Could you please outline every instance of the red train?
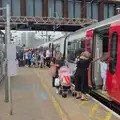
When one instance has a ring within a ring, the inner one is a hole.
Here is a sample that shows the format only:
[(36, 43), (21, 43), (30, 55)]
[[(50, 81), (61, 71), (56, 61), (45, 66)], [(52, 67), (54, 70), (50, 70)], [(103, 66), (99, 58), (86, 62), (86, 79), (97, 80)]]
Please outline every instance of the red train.
[[(118, 104), (120, 104), (120, 15), (116, 15), (118, 16), (115, 16), (106, 20), (96, 23), (93, 25), (86, 27), (75, 32), (60, 38), (52, 42), (55, 46), (59, 46), (59, 51), (63, 53), (64, 54), (67, 61), (70, 69), (72, 69), (76, 66), (74, 62), (74, 61), (76, 57), (83, 49), (89, 51), (94, 59), (95, 58), (102, 56), (108, 56), (108, 64), (106, 76), (107, 76), (106, 81), (106, 85), (107, 91), (102, 92), (103, 81), (100, 74), (100, 66), (99, 61), (92, 63), (89, 69), (89, 79), (88, 84), (89, 82), (89, 87), (97, 94), (98, 94), (103, 97), (109, 99), (107, 100), (113, 101)], [(58, 48), (56, 47), (55, 47), (56, 49)]]
[[(91, 29), (86, 32), (85, 50), (88, 50), (94, 58), (95, 58), (104, 54), (104, 53), (107, 54), (108, 58), (108, 66), (106, 76), (106, 84), (107, 90), (106, 95), (107, 93), (108, 98), (120, 104), (120, 21), (115, 21), (110, 24), (106, 26), (105, 25), (99, 28)], [(94, 85), (99, 88), (100, 86), (98, 85), (102, 85), (100, 83), (100, 80), (102, 84), (102, 82), (100, 77), (99, 64), (97, 63), (93, 63), (90, 68), (89, 71), (89, 85), (90, 87), (94, 87)]]

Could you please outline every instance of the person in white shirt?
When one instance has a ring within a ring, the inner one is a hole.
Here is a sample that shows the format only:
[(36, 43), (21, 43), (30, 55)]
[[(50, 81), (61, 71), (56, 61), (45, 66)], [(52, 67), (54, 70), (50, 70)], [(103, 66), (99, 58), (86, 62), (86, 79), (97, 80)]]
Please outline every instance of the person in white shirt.
[(44, 62), (45, 57), (44, 56), (42, 51), (40, 54), (40, 67), (43, 68)]
[(103, 90), (107, 89), (106, 88), (106, 81), (107, 67), (107, 58), (105, 57), (104, 56), (100, 62), (100, 69), (101, 77), (103, 81)]
[(26, 52), (25, 55), (25, 64), (28, 65), (28, 52)]
[(46, 51), (46, 58), (50, 57), (50, 53), (49, 49), (47, 50)]

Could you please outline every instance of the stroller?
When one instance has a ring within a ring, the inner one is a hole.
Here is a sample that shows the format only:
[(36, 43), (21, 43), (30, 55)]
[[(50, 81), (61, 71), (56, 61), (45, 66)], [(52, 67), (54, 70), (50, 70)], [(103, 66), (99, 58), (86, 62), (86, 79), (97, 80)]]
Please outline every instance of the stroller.
[(60, 85), (59, 90), (59, 94), (62, 94), (62, 97), (67, 97), (68, 92), (72, 86), (72, 84), (70, 76), (70, 69), (69, 71), (68, 67), (64, 66), (63, 65), (60, 69), (58, 74), (59, 78)]

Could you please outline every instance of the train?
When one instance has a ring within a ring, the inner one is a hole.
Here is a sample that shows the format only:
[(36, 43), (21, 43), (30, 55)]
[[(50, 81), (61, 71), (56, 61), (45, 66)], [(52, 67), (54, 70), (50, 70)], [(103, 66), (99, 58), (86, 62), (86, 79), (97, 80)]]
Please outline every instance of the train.
[[(54, 49), (55, 50), (60, 51), (63, 55), (65, 59), (65, 60), (68, 64), (69, 67), (72, 71), (75, 66), (76, 66), (75, 62), (74, 62), (77, 55), (81, 55), (79, 54), (83, 51), (89, 51), (93, 59), (104, 55), (108, 56), (108, 63), (107, 61), (108, 66), (106, 76), (107, 76), (106, 81), (106, 83), (107, 91), (103, 93), (102, 91), (103, 81), (100, 75), (100, 68), (99, 61), (92, 63), (89, 68), (88, 76), (89, 76), (88, 80), (88, 84), (91, 90), (93, 91), (112, 102), (114, 102), (120, 105), (120, 74), (119, 76), (120, 68), (120, 15), (116, 15), (118, 16), (115, 16), (105, 20), (83, 28), (74, 32), (57, 39), (51, 42), (52, 45), (53, 43)], [(48, 45), (48, 43), (43, 44), (45, 45), (40, 45), (43, 46)]]

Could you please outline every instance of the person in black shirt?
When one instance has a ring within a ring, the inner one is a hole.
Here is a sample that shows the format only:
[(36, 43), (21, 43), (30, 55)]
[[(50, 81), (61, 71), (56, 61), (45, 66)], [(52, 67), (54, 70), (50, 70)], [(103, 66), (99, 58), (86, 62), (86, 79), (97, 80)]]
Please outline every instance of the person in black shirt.
[(76, 76), (75, 83), (75, 89), (77, 92), (77, 94), (76, 99), (82, 98), (80, 99), (82, 100), (88, 100), (85, 98), (85, 94), (88, 93), (88, 68), (91, 62), (95, 62), (95, 61), (100, 59), (101, 57), (98, 58), (93, 60), (90, 56), (90, 53), (87, 51), (86, 51), (82, 53), (81, 54), (79, 61), (77, 63), (77, 67), (76, 74), (75, 78)]

